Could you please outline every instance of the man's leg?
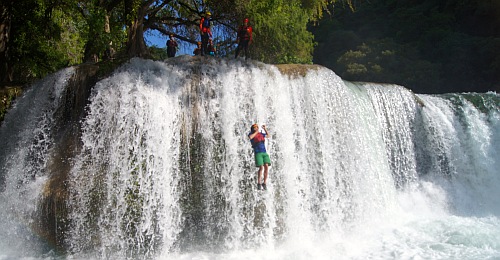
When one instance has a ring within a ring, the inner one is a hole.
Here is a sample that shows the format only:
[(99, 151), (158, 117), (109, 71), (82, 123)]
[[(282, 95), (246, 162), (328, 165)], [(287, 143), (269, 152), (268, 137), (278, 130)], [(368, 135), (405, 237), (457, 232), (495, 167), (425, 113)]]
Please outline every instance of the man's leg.
[(245, 53), (245, 59), (248, 59), (249, 58), (248, 49), (248, 41), (245, 45), (244, 49)]
[(261, 190), (262, 185), (261, 181), (262, 177), (262, 174), (263, 166), (260, 166), (257, 173), (258, 182), (257, 187), (258, 190)]
[(264, 168), (264, 179), (263, 183), (265, 184), (267, 183), (268, 173), (268, 164), (266, 163), (263, 168)]
[(240, 51), (240, 44), (238, 44), (235, 54), (235, 60), (237, 58)]
[(263, 190), (267, 190), (267, 186), (265, 185), (267, 185), (268, 169), (268, 165), (266, 162), (263, 167), (264, 169), (264, 179), (262, 185)]
[(209, 38), (208, 33), (204, 33), (201, 38), (202, 38), (201, 55), (203, 56), (205, 55), (207, 51), (208, 39)]
[(257, 176), (258, 178), (258, 184), (259, 184), (263, 183), (261, 182), (262, 178), (262, 174), (264, 167), (265, 166), (260, 166), (258, 170)]

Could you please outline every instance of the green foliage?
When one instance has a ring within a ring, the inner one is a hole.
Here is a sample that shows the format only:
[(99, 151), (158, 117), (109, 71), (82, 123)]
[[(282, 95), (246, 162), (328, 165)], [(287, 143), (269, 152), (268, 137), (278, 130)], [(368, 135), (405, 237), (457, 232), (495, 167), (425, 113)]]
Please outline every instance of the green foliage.
[(80, 27), (82, 22), (72, 16), (68, 16), (62, 9), (57, 9), (59, 10), (54, 10), (52, 17), (55, 23), (60, 25), (61, 29), (60, 36), (60, 40), (56, 41), (52, 41), (52, 44), (57, 51), (62, 56), (65, 61), (66, 65), (73, 65), (81, 63), (83, 56), (83, 50), (85, 43), (84, 39), (82, 38), (81, 31)]
[(254, 41), (250, 48), (251, 58), (268, 63), (282, 64), (289, 63), (311, 64), (313, 51), (316, 45), (313, 34), (307, 28), (308, 24), (316, 21), (323, 16), (324, 11), (328, 11), (330, 5), (336, 2), (341, 2), (352, 8), (352, 2), (349, 0), (338, 1), (332, 0), (275, 0), (271, 1), (263, 0), (253, 0), (249, 1), (241, 1), (238, 15), (241, 21), (243, 16), (250, 18), (250, 24), (253, 28), (254, 32)]
[(168, 58), (167, 53), (167, 52), (166, 48), (162, 48), (154, 47), (155, 46), (151, 47), (150, 46), (149, 50), (151, 57), (154, 60), (164, 60)]
[(44, 0), (29, 0), (16, 2), (11, 8), (12, 26), (11, 33), (12, 37), (10, 44), (9, 62), (14, 66), (15, 74), (15, 80), (24, 82), (28, 79), (43, 77), (47, 74), (67, 65), (66, 51), (56, 46), (61, 40), (62, 27), (51, 17), (47, 15), (47, 7)]
[(7, 87), (9, 88), (0, 89), (0, 125), (4, 118), (7, 111), (11, 106), (13, 101), (16, 97), (20, 96), (23, 90), (19, 87)]
[[(395, 43), (390, 39), (383, 39), (381, 40), (372, 40), (357, 46), (355, 50), (350, 50), (346, 51), (336, 60), (335, 67), (336, 73), (340, 74), (344, 79), (356, 81), (372, 81), (401, 84), (409, 83), (414, 84), (423, 81), (427, 81), (432, 82), (433, 86), (438, 86), (439, 82), (439, 75), (440, 67), (429, 62), (418, 60), (418, 57), (411, 54), (417, 52), (409, 47), (403, 47)], [(387, 82), (387, 78), (392, 79)]]
[(417, 3), (404, 1), (379, 1), (362, 4), (353, 12), (339, 8), (335, 9), (335, 21), (328, 17), (320, 21), (319, 26), (311, 27), (319, 44), (315, 51), (314, 62), (331, 68), (344, 79), (358, 81), (373, 81), (395, 83), (408, 87), (419, 93), (435, 93), (473, 91), (482, 92), (497, 89), (500, 78), (500, 40), (498, 32), (500, 21), (494, 14), (495, 10), (500, 10), (500, 6), (476, 0), (459, 1), (455, 0), (440, 2), (425, 0)]
[(8, 63), (13, 67), (15, 76), (14, 81), (26, 82), (32, 79), (39, 78), (67, 66), (81, 63), (83, 59), (85, 46), (91, 46), (92, 52), (102, 55), (112, 40), (115, 44), (115, 49), (120, 48), (125, 38), (122, 23), (117, 15), (111, 17), (111, 33), (104, 33), (104, 27), (106, 11), (101, 7), (92, 5), (92, 1), (68, 1), (61, 3), (48, 0), (28, 0), (19, 2), (11, 6), (9, 12), (12, 19), (11, 39), (8, 43), (9, 47)]
[(126, 25), (130, 25), (132, 23), (137, 19), (137, 15), (139, 14), (139, 9), (142, 8), (145, 1), (139, 0), (125, 0), (124, 2), (125, 7), (124, 5), (125, 11), (124, 9), (125, 23)]
[[(105, 2), (97, 1), (86, 1), (84, 5), (74, 5), (75, 11), (81, 15), (78, 16), (80, 28), (79, 29), (85, 45), (84, 61), (89, 59), (93, 55), (103, 58), (105, 51), (111, 46), (115, 51), (119, 51), (124, 48), (123, 44), (126, 40), (127, 36), (124, 29), (123, 10), (121, 6), (114, 9), (108, 12)], [(106, 31), (106, 27), (109, 27), (109, 31)]]
[[(13, 26), (12, 39), (9, 43), (10, 50), (8, 63), (13, 64), (16, 80), (24, 82), (30, 79), (42, 77), (63, 67), (89, 61), (96, 61), (95, 57), (102, 59), (111, 42), (116, 53), (124, 54), (125, 49), (129, 52), (127, 56), (147, 54), (141, 41), (143, 31), (156, 30), (164, 35), (175, 33), (180, 41), (194, 43), (199, 40), (198, 22), (202, 13), (206, 10), (212, 11), (214, 20), (214, 40), (218, 45), (220, 55), (232, 55), (236, 47), (234, 43), (235, 31), (243, 17), (249, 17), (254, 30), (254, 40), (250, 50), (254, 59), (269, 63), (311, 63), (313, 50), (315, 45), (312, 33), (307, 30), (307, 24), (318, 19), (334, 0), (252, 0), (248, 1), (240, 0), (181, 0), (177, 1), (111, 0), (107, 1), (95, 0), (70, 0), (64, 1), (42, 0), (27, 0), (14, 4), (10, 11)], [(152, 59), (164, 59), (164, 50), (150, 48)]]
[(251, 54), (252, 58), (268, 63), (312, 63), (312, 53), (314, 45), (313, 36), (307, 29), (307, 24), (309, 20), (308, 12), (301, 8), (301, 2), (297, 0), (292, 0), (288, 1), (282, 0), (269, 1), (265, 0), (251, 0), (245, 6), (246, 11), (250, 19), (250, 23), (254, 30), (253, 39), (253, 46), (251, 46)]

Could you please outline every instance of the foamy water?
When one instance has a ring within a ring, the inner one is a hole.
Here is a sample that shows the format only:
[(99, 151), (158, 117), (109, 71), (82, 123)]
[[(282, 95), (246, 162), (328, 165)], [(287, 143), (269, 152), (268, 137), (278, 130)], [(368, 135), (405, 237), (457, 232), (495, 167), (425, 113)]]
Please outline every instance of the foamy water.
[[(289, 77), (270, 65), (207, 58), (204, 62), (185, 56), (164, 63), (136, 59), (96, 85), (84, 120), (81, 152), (74, 158), (68, 182), (71, 195), (68, 202), (70, 226), (65, 257), (80, 259), (125, 258), (182, 259), (490, 259), (500, 257), (499, 186), (498, 156), (500, 145), (499, 95), (495, 93), (480, 94), (416, 95), (400, 86), (345, 82), (328, 69), (310, 70), (305, 77)], [(8, 180), (2, 198), (3, 233), (0, 248), (8, 249), (14, 240), (31, 250), (25, 252), (5, 251), (4, 258), (19, 256), (38, 258), (58, 256), (29, 230), (29, 215), (36, 210), (37, 198), (48, 179), (43, 165), (37, 164), (35, 176), (21, 184)], [(256, 191), (256, 169), (247, 135), (250, 125), (256, 122), (267, 126), (271, 135), (267, 147), (272, 160), (268, 192)], [(19, 164), (5, 163), (1, 166), (9, 180), (33, 168), (32, 157), (18, 155), (34, 149), (16, 140), (35, 139), (28, 131), (8, 143), (9, 151), (2, 158), (20, 158)], [(0, 131), (2, 140), (11, 135), (10, 116)], [(46, 149), (40, 149), (40, 158), (50, 158), (50, 142)], [(53, 105), (43, 103), (37, 111), (47, 111), (48, 119)], [(26, 109), (14, 109), (11, 114), (25, 115)], [(31, 102), (32, 97), (26, 95), (19, 103)], [(22, 232), (11, 223), (23, 223)], [(60, 75), (62, 83), (68, 75)]]

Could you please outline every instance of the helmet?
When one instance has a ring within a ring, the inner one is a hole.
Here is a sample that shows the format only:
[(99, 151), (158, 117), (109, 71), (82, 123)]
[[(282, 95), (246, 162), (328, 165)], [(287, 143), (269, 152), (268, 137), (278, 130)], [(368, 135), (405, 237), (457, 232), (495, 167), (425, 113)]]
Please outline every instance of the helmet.
[(244, 20), (245, 23), (248, 23), (249, 21), (248, 17), (247, 19), (246, 17)]
[(196, 43), (199, 45), (201, 45), (201, 42), (199, 41)]
[(207, 11), (206, 14), (207, 15), (211, 16), (211, 13)]

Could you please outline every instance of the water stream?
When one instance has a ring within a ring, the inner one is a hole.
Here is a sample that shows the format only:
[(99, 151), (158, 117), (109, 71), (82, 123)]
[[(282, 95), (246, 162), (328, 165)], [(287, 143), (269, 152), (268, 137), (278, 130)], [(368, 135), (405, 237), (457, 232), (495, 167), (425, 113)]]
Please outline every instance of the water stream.
[[(276, 66), (238, 60), (207, 59), (202, 62), (184, 55), (164, 63), (135, 59), (95, 85), (85, 117), (81, 120), (81, 145), (71, 160), (71, 168), (67, 174), (67, 223), (63, 253), (55, 249), (33, 229), (39, 201), (51, 176), (47, 166), (55, 147), (51, 126), (62, 88), (73, 71), (69, 69), (55, 74), (41, 82), (16, 103), (0, 130), (0, 167), (3, 187), (0, 196), (0, 259), (25, 258), (118, 259), (493, 259), (500, 258), (500, 161), (500, 97), (497, 93), (429, 95), (415, 94), (401, 86), (346, 82), (326, 68), (311, 68), (305, 76), (283, 74)], [(265, 124), (271, 135), (266, 144), (272, 161), (267, 191), (257, 191), (252, 149), (247, 135), (253, 123)]]

